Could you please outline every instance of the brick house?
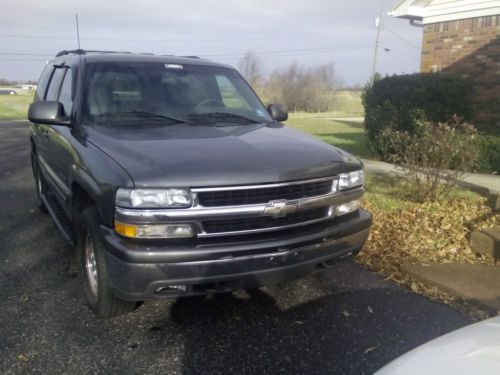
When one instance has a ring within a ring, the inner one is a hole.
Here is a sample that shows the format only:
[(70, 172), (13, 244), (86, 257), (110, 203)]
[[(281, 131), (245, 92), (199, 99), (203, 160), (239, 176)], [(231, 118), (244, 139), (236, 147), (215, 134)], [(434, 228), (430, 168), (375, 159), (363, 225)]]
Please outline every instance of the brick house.
[(389, 13), (395, 17), (408, 19), (413, 26), (423, 27), (423, 38), (421, 58), (421, 72), (447, 71), (469, 77), (472, 81), (473, 97), (473, 104), (475, 111), (475, 123), (479, 126), (500, 128), (500, 1), (496, 0), (403, 0)]

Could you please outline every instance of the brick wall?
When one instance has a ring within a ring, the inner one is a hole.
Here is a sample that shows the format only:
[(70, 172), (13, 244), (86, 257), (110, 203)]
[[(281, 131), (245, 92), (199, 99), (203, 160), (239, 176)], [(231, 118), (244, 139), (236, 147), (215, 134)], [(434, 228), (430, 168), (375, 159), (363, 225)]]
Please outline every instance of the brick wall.
[(475, 121), (478, 126), (494, 126), (498, 129), (500, 125), (500, 15), (428, 24), (424, 28), (421, 67), (422, 72), (439, 71), (448, 71), (470, 77), (472, 81), (473, 101), (475, 112)]

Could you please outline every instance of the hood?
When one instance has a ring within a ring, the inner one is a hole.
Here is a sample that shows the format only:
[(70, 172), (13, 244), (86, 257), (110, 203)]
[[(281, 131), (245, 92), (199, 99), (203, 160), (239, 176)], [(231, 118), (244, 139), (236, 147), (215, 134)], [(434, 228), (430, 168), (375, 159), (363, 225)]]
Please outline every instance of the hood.
[(217, 127), (213, 126), (179, 124), (170, 126), (132, 128), (95, 126), (87, 127), (87, 140), (107, 154), (123, 167), (131, 176), (136, 186), (165, 187), (199, 187), (281, 182), (330, 176), (346, 171), (359, 168), (359, 165), (346, 165), (342, 158), (348, 154), (313, 137), (280, 124), (265, 125), (259, 124)]

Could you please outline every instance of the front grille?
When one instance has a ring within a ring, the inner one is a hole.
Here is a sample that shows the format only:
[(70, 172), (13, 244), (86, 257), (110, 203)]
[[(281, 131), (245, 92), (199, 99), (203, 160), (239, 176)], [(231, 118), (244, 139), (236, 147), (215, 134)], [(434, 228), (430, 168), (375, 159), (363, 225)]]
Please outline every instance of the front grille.
[(332, 186), (332, 180), (307, 182), (301, 184), (297, 184), (269, 187), (262, 187), (250, 189), (243, 188), (236, 190), (198, 192), (198, 200), (201, 205), (207, 207), (245, 205), (267, 203), (272, 200), (279, 200), (283, 199), (290, 200), (323, 195), (331, 192)]
[(307, 211), (297, 212), (280, 218), (264, 217), (236, 219), (212, 220), (203, 222), (203, 227), (206, 233), (217, 233), (243, 231), (280, 227), (326, 218), (328, 214), (328, 207), (324, 207)]

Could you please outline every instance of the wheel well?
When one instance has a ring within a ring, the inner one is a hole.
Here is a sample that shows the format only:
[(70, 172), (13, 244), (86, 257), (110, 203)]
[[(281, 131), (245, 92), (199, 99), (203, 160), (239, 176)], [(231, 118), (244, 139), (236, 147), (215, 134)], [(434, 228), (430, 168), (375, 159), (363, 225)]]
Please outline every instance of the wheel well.
[(84, 209), (90, 206), (95, 204), (95, 202), (91, 196), (77, 183), (72, 183), (72, 204), (73, 210), (79, 213), (83, 212)]

